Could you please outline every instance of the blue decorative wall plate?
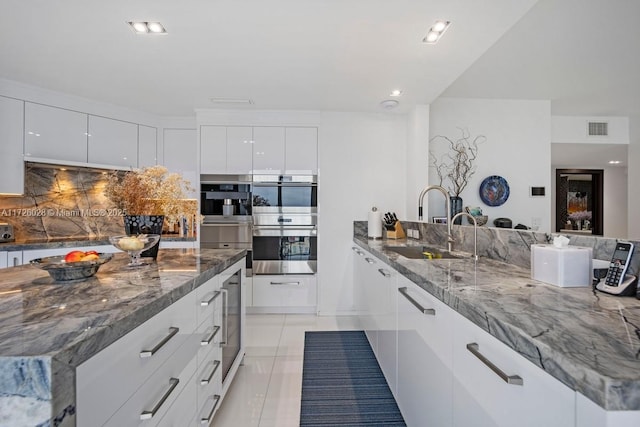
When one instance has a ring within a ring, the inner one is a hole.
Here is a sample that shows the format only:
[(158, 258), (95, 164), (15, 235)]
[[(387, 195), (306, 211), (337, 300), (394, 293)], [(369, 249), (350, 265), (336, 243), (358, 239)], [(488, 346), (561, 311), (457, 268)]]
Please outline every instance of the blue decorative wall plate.
[(510, 192), (509, 186), (507, 182), (503, 177), (494, 175), (495, 176), (490, 176), (484, 179), (481, 184), (479, 190), (479, 194), (482, 201), (489, 206), (500, 206), (505, 203), (509, 196)]

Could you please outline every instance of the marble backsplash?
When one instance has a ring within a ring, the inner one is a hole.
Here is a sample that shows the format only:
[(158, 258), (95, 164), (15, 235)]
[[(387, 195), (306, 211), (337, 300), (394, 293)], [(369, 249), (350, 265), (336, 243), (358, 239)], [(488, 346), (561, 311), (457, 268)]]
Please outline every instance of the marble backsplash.
[(82, 168), (43, 167), (42, 165), (27, 163), (25, 170), (25, 194), (19, 197), (7, 196), (0, 196), (0, 222), (10, 223), (14, 228), (14, 235), (17, 241), (32, 240), (42, 240), (66, 238), (75, 239), (93, 238), (124, 233), (123, 216), (103, 194), (107, 179), (107, 171)]
[[(482, 257), (493, 259), (526, 268), (531, 268), (531, 245), (550, 243), (557, 234), (545, 233), (526, 230), (522, 230), (488, 227), (477, 227), (477, 254)], [(593, 251), (593, 258), (609, 261), (613, 255), (616, 243), (619, 239), (594, 236), (587, 236), (563, 234), (570, 239), (569, 245), (591, 247)], [(405, 230), (416, 229), (420, 231), (420, 240), (440, 248), (447, 248), (447, 225), (420, 222), (400, 221)], [(453, 245), (454, 250), (473, 253), (474, 247), (474, 230), (472, 226), (453, 226), (452, 233), (455, 241)], [(628, 274), (638, 275), (640, 271), (640, 242), (634, 242), (635, 246), (634, 253), (631, 259)], [(368, 226), (366, 221), (354, 221), (354, 235), (366, 238)]]

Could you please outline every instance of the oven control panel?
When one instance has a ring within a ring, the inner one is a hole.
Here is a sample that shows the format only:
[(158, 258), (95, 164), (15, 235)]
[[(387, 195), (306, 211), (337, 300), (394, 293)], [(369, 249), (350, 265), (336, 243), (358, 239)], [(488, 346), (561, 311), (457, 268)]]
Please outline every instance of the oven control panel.
[(13, 227), (10, 225), (6, 223), (0, 223), (0, 243), (7, 242), (11, 242), (15, 240), (15, 238), (13, 232)]

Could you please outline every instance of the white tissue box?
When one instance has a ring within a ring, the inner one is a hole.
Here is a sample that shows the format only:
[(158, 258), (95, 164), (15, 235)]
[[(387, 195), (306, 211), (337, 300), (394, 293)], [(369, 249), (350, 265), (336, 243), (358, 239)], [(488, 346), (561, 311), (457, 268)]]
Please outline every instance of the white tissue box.
[(557, 248), (552, 245), (538, 244), (531, 245), (531, 263), (532, 279), (540, 281), (560, 287), (586, 287), (592, 285), (592, 248), (588, 247), (570, 246), (562, 248)]

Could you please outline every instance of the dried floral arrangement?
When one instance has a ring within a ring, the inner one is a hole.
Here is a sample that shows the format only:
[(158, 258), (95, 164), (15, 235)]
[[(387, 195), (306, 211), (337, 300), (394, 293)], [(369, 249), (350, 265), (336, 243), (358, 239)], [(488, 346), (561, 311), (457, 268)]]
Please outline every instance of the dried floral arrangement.
[(568, 215), (568, 219), (575, 221), (589, 220), (589, 222), (592, 218), (592, 213), (591, 211), (581, 210), (583, 211), (578, 211), (571, 213)]
[(128, 215), (164, 215), (167, 223), (175, 223), (182, 217), (198, 217), (197, 206), (197, 200), (188, 198), (188, 194), (195, 191), (190, 183), (177, 173), (169, 173), (164, 166), (153, 166), (130, 171), (115, 171), (110, 174), (104, 190), (105, 196), (113, 202), (117, 208), (121, 209)]
[(438, 135), (431, 138), (430, 142), (435, 142), (443, 140), (448, 144), (450, 150), (438, 158), (431, 149), (430, 156), (431, 163), (435, 169), (440, 182), (439, 185), (442, 186), (445, 180), (449, 180), (448, 190), (454, 196), (459, 197), (468, 184), (476, 169), (475, 162), (478, 152), (478, 145), (487, 140), (482, 134), (472, 138), (468, 130), (460, 128), (462, 136), (455, 141), (446, 136)]

